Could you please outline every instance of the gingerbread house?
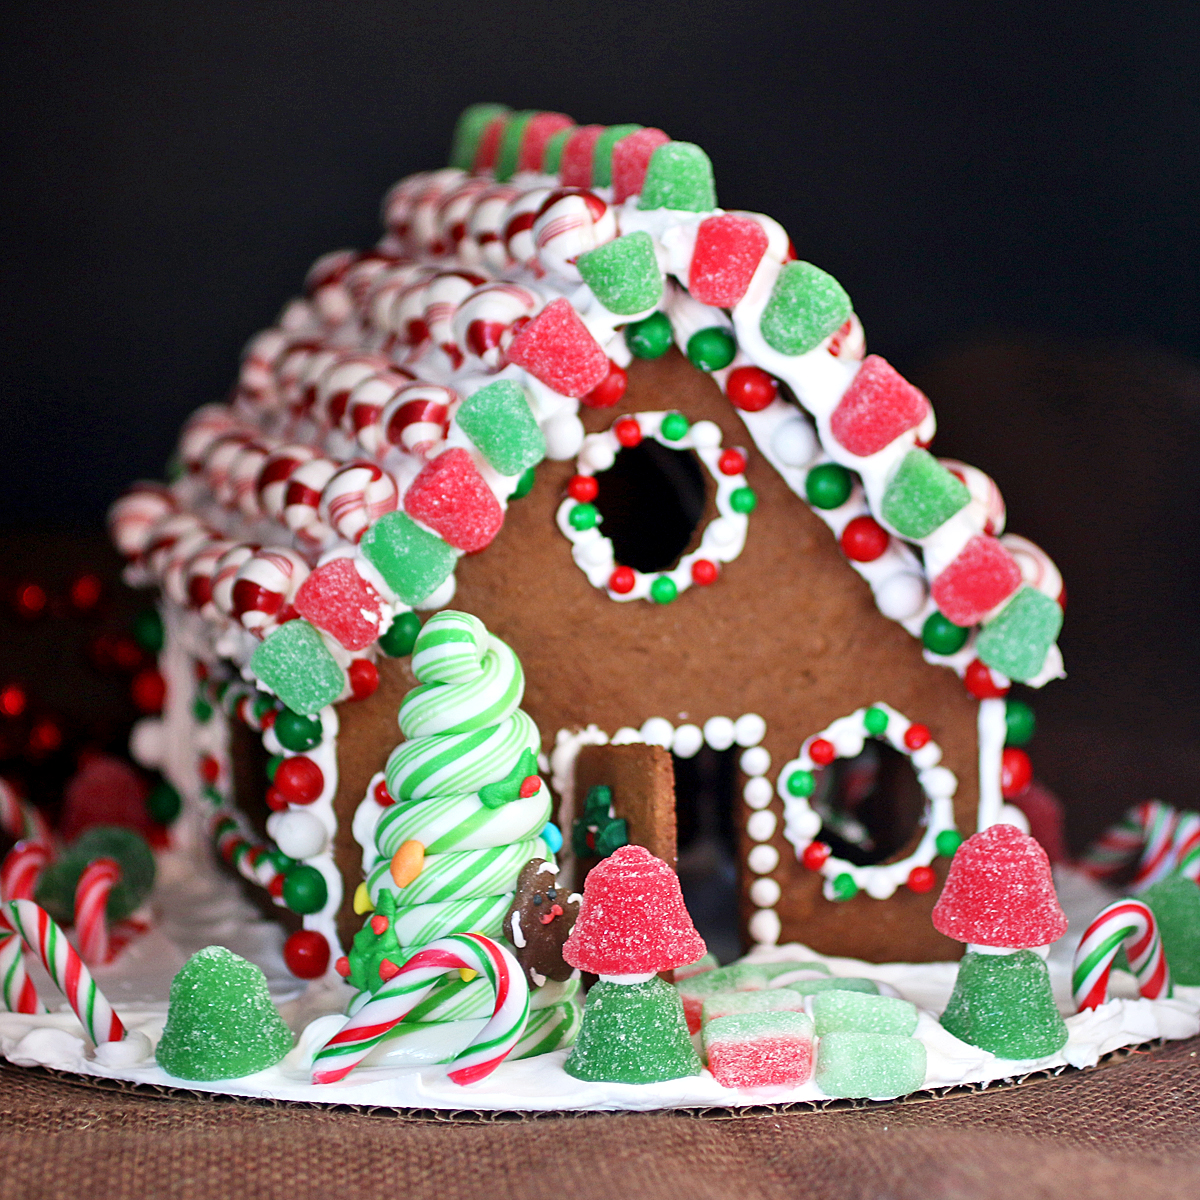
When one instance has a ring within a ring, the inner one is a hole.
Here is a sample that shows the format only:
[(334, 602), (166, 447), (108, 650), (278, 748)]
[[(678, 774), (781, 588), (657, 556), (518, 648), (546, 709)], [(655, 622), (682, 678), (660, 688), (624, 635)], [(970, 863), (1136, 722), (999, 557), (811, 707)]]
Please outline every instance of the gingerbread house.
[(320, 975), (361, 924), (362, 828), (390, 798), (382, 768), (400, 740), (396, 710), (414, 681), (408, 656), (424, 613), (449, 607), (472, 613), (516, 652), (525, 670), (524, 708), (538, 727), (567, 867), (587, 868), (586, 798), (604, 784), (627, 837), (669, 861), (707, 819), (736, 855), (741, 932), (746, 945), (799, 940), (820, 951), (880, 961), (956, 958), (962, 948), (934, 931), (929, 915), (958, 841), (991, 822), (1027, 779), (1028, 708), (1007, 694), (1014, 681), (1036, 688), (1060, 675), (1061, 577), (1043, 552), (1004, 530), (1004, 501), (984, 473), (933, 455), (934, 413), (926, 397), (866, 346), (848, 295), (766, 216), (719, 209), (710, 162), (701, 149), (640, 125), (579, 126), (563, 115), (475, 105), (459, 119), (449, 167), (406, 178), (384, 198), (384, 236), (372, 250), (325, 255), (273, 327), (251, 339), (229, 401), (202, 407), (185, 425), (171, 483), (137, 485), (114, 505), (111, 530), (135, 581), (162, 587), (166, 712), (135, 732), (134, 752), (167, 773), (187, 799), (185, 818), (294, 930), (287, 960), (298, 975)]

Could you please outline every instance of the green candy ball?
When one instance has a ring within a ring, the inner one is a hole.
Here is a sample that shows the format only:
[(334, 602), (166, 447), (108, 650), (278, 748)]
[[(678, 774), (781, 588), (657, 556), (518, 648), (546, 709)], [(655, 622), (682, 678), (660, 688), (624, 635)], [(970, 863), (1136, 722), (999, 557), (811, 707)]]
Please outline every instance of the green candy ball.
[(181, 810), (181, 798), (177, 790), (166, 780), (160, 780), (154, 787), (147, 798), (147, 811), (154, 821), (163, 825), (169, 825), (177, 819)]
[(757, 503), (756, 493), (750, 487), (741, 487), (734, 490), (730, 496), (730, 505), (736, 513), (747, 515), (753, 512)]
[(273, 784), (278, 767), (284, 760), (284, 755), (273, 755), (267, 761), (265, 770), (268, 782)]
[(943, 857), (952, 858), (964, 839), (955, 829), (946, 829), (937, 834), (935, 840), (935, 846), (938, 854)]
[(815, 787), (815, 780), (812, 772), (804, 770), (796, 770), (789, 775), (786, 784), (787, 791), (794, 796), (803, 798), (811, 795)]
[(656, 603), (664, 605), (672, 602), (677, 596), (678, 592), (676, 584), (670, 577), (663, 575), (657, 577), (651, 584), (650, 593), (651, 597)]
[(824, 463), (809, 471), (805, 484), (806, 496), (810, 504), (823, 510), (832, 510), (844, 504), (851, 494), (853, 483), (850, 472), (843, 466), (833, 463)]
[(663, 437), (673, 441), (681, 439), (688, 431), (690, 424), (687, 419), (682, 413), (673, 412), (666, 415), (661, 424), (660, 430)]
[(669, 319), (663, 312), (656, 312), (642, 320), (626, 325), (625, 338), (628, 348), (635, 357), (646, 359), (656, 359), (666, 353), (673, 341), (673, 335)]
[(852, 899), (858, 892), (858, 887), (851, 876), (847, 873), (842, 873), (835, 877), (832, 883), (832, 889), (835, 900), (842, 901)]
[(737, 347), (736, 340), (731, 332), (723, 327), (718, 326), (699, 330), (689, 339), (687, 346), (687, 355), (692, 364), (702, 370), (710, 372), (722, 369), (730, 364), (735, 356)]
[(589, 503), (578, 503), (570, 512), (568, 519), (572, 527), (578, 531), (585, 531), (591, 529), (599, 523), (599, 511), (595, 506)]
[(409, 611), (398, 615), (387, 630), (378, 640), (379, 648), (390, 657), (404, 657), (410, 655), (421, 628), (421, 621), (415, 612)]
[(193, 701), (192, 710), (194, 718), (201, 724), (205, 723), (212, 718), (213, 710), (211, 705), (203, 696), (197, 695)]
[(298, 714), (285, 707), (279, 712), (274, 725), (275, 735), (282, 746), (294, 752), (301, 752), (311, 749), (319, 744), (324, 736), (320, 718)]
[(969, 636), (969, 629), (956, 625), (939, 612), (934, 611), (925, 622), (922, 631), (923, 646), (933, 653), (941, 655), (952, 655), (962, 648)]
[(864, 726), (867, 732), (874, 736), (882, 735), (888, 727), (888, 716), (884, 711), (878, 708), (869, 708), (864, 715)]
[(511, 499), (519, 499), (525, 497), (532, 489), (534, 485), (536, 477), (536, 467), (529, 467), (526, 471), (521, 474), (514, 490), (511, 494)]
[(1006, 700), (1005, 718), (1006, 722), (1006, 745), (1019, 747), (1027, 744), (1035, 734), (1036, 720), (1033, 709), (1022, 701), (1010, 698)]
[(139, 612), (133, 622), (133, 637), (139, 647), (151, 654), (159, 654), (164, 643), (164, 630), (161, 616), (157, 609), (150, 608)]
[(328, 897), (327, 885), (324, 877), (318, 869), (310, 865), (301, 865), (293, 868), (286, 874), (283, 885), (282, 897), (288, 908), (299, 914), (306, 915), (320, 911), (326, 904)]

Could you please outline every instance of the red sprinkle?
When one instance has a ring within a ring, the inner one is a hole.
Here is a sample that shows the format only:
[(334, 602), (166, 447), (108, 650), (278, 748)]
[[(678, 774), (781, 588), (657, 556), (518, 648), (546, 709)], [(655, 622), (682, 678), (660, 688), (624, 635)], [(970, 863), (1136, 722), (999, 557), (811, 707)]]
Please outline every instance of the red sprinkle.
[(743, 411), (755, 412), (763, 410), (774, 401), (778, 393), (777, 382), (768, 374), (759, 368), (746, 366), (732, 370), (726, 381), (726, 392), (733, 406)]
[(932, 868), (925, 866), (916, 866), (910, 872), (906, 882), (909, 889), (913, 892), (919, 894), (927, 893), (932, 890), (936, 883), (936, 875)]
[(358, 700), (366, 699), (377, 690), (379, 683), (379, 675), (378, 670), (374, 663), (367, 659), (355, 659), (348, 668), (348, 674), (350, 685), (354, 698)]
[(869, 515), (863, 515), (850, 521), (844, 529), (840, 540), (842, 549), (847, 558), (859, 562), (871, 562), (882, 556), (887, 550), (891, 537), (882, 526)]
[(273, 811), (285, 811), (288, 807), (288, 801), (278, 789), (273, 785), (268, 787), (265, 798), (266, 805)]
[(207, 755), (201, 758), (199, 766), (200, 773), (205, 782), (210, 784), (214, 784), (220, 776), (220, 764), (212, 755)]
[(385, 780), (381, 779), (376, 784), (374, 790), (374, 797), (377, 803), (385, 807), (390, 806), (395, 803), (395, 800), (388, 791)]
[(621, 595), (627, 594), (633, 590), (636, 582), (636, 575), (632, 568), (625, 566), (618, 566), (610, 576), (608, 584), (610, 590)]
[(827, 844), (819, 841), (813, 841), (806, 846), (801, 857), (802, 865), (808, 869), (815, 871), (821, 868), (830, 856), (831, 850)]
[(579, 399), (585, 407), (596, 409), (608, 408), (616, 405), (623, 397), (627, 388), (627, 372), (610, 358), (607, 375), (593, 388)]
[(522, 782), (519, 789), (519, 794), (520, 798), (528, 798), (534, 795), (540, 789), (541, 783), (539, 776), (535, 775), (529, 775)]
[(344, 978), (348, 977), (351, 969), (348, 957), (343, 955), (337, 959), (334, 965), (337, 973)]
[(1012, 799), (1021, 795), (1031, 785), (1033, 773), (1031, 761), (1024, 750), (1014, 747), (1008, 747), (1003, 750), (1001, 765), (1001, 789), (1004, 799)]
[(997, 685), (990, 668), (979, 659), (974, 659), (967, 667), (964, 674), (964, 684), (969, 693), (979, 699), (1003, 698), (1011, 688)]
[(330, 955), (329, 943), (319, 931), (302, 929), (295, 932), (286, 939), (283, 950), (285, 962), (292, 974), (301, 979), (311, 979), (318, 978), (324, 974), (328, 966)]
[(370, 920), (370, 926), (373, 932), (378, 936), (382, 936), (387, 930), (389, 926), (389, 920), (387, 916), (380, 914), (375, 914)]
[(301, 754), (284, 760), (277, 768), (274, 781), (274, 787), (289, 803), (300, 804), (310, 804), (319, 797), (324, 787), (324, 777), (320, 767), (310, 759)]
[(390, 960), (385, 958), (380, 963), (378, 971), (381, 979), (385, 982), (389, 980), (399, 973), (401, 968), (396, 964)]

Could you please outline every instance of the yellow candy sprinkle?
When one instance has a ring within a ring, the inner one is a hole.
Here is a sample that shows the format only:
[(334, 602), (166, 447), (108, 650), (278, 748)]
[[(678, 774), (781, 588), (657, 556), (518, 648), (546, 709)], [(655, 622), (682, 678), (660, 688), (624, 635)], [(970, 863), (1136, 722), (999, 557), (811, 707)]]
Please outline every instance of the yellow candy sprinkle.
[(478, 974), (478, 972), (472, 969), (466, 968), (459, 968), (458, 973), (463, 982), (469, 982), (475, 978)]
[(413, 881), (420, 875), (423, 865), (425, 849), (423, 844), (415, 840), (410, 840), (403, 843), (393, 856), (390, 866), (390, 873), (397, 888), (403, 888)]
[(355, 914), (362, 915), (373, 910), (374, 906), (370, 898), (367, 886), (365, 882), (359, 884), (354, 896), (353, 903), (353, 909)]

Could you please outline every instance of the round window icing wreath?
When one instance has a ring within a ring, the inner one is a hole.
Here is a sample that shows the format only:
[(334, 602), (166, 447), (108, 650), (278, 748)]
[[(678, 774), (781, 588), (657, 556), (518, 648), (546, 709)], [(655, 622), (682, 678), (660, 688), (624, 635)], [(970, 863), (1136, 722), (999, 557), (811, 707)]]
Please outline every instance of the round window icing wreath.
[[(745, 480), (746, 454), (739, 448), (722, 449), (721, 428), (711, 421), (690, 422), (679, 412), (646, 412), (620, 417), (608, 431), (586, 437), (567, 494), (557, 513), (558, 526), (572, 544), (572, 556), (594, 587), (605, 589), (612, 600), (624, 601), (643, 599), (666, 605), (691, 586), (709, 586), (719, 578), (721, 565), (738, 557), (744, 547), (749, 516), (756, 506), (756, 496)], [(705, 526), (698, 549), (684, 555), (672, 569), (646, 573), (616, 561), (612, 541), (601, 532), (602, 518), (594, 502), (599, 490), (595, 475), (610, 468), (621, 449), (631, 449), (650, 437), (671, 450), (693, 450), (715, 481), (717, 515)]]
[[(926, 726), (915, 723), (882, 702), (834, 721), (828, 728), (806, 740), (798, 757), (783, 766), (775, 787), (783, 802), (786, 835), (803, 865), (825, 876), (823, 892), (828, 900), (847, 900), (862, 890), (873, 898), (886, 899), (904, 884), (916, 893), (929, 892), (937, 881), (930, 864), (937, 855), (952, 856), (962, 839), (955, 826), (953, 799), (958, 784), (954, 773), (939, 764), (943, 753)], [(900, 861), (862, 866), (834, 856), (826, 843), (816, 840), (823, 820), (808, 802), (817, 785), (815, 771), (839, 759), (859, 756), (868, 737), (881, 740), (909, 758), (926, 797), (924, 834), (914, 852)]]

